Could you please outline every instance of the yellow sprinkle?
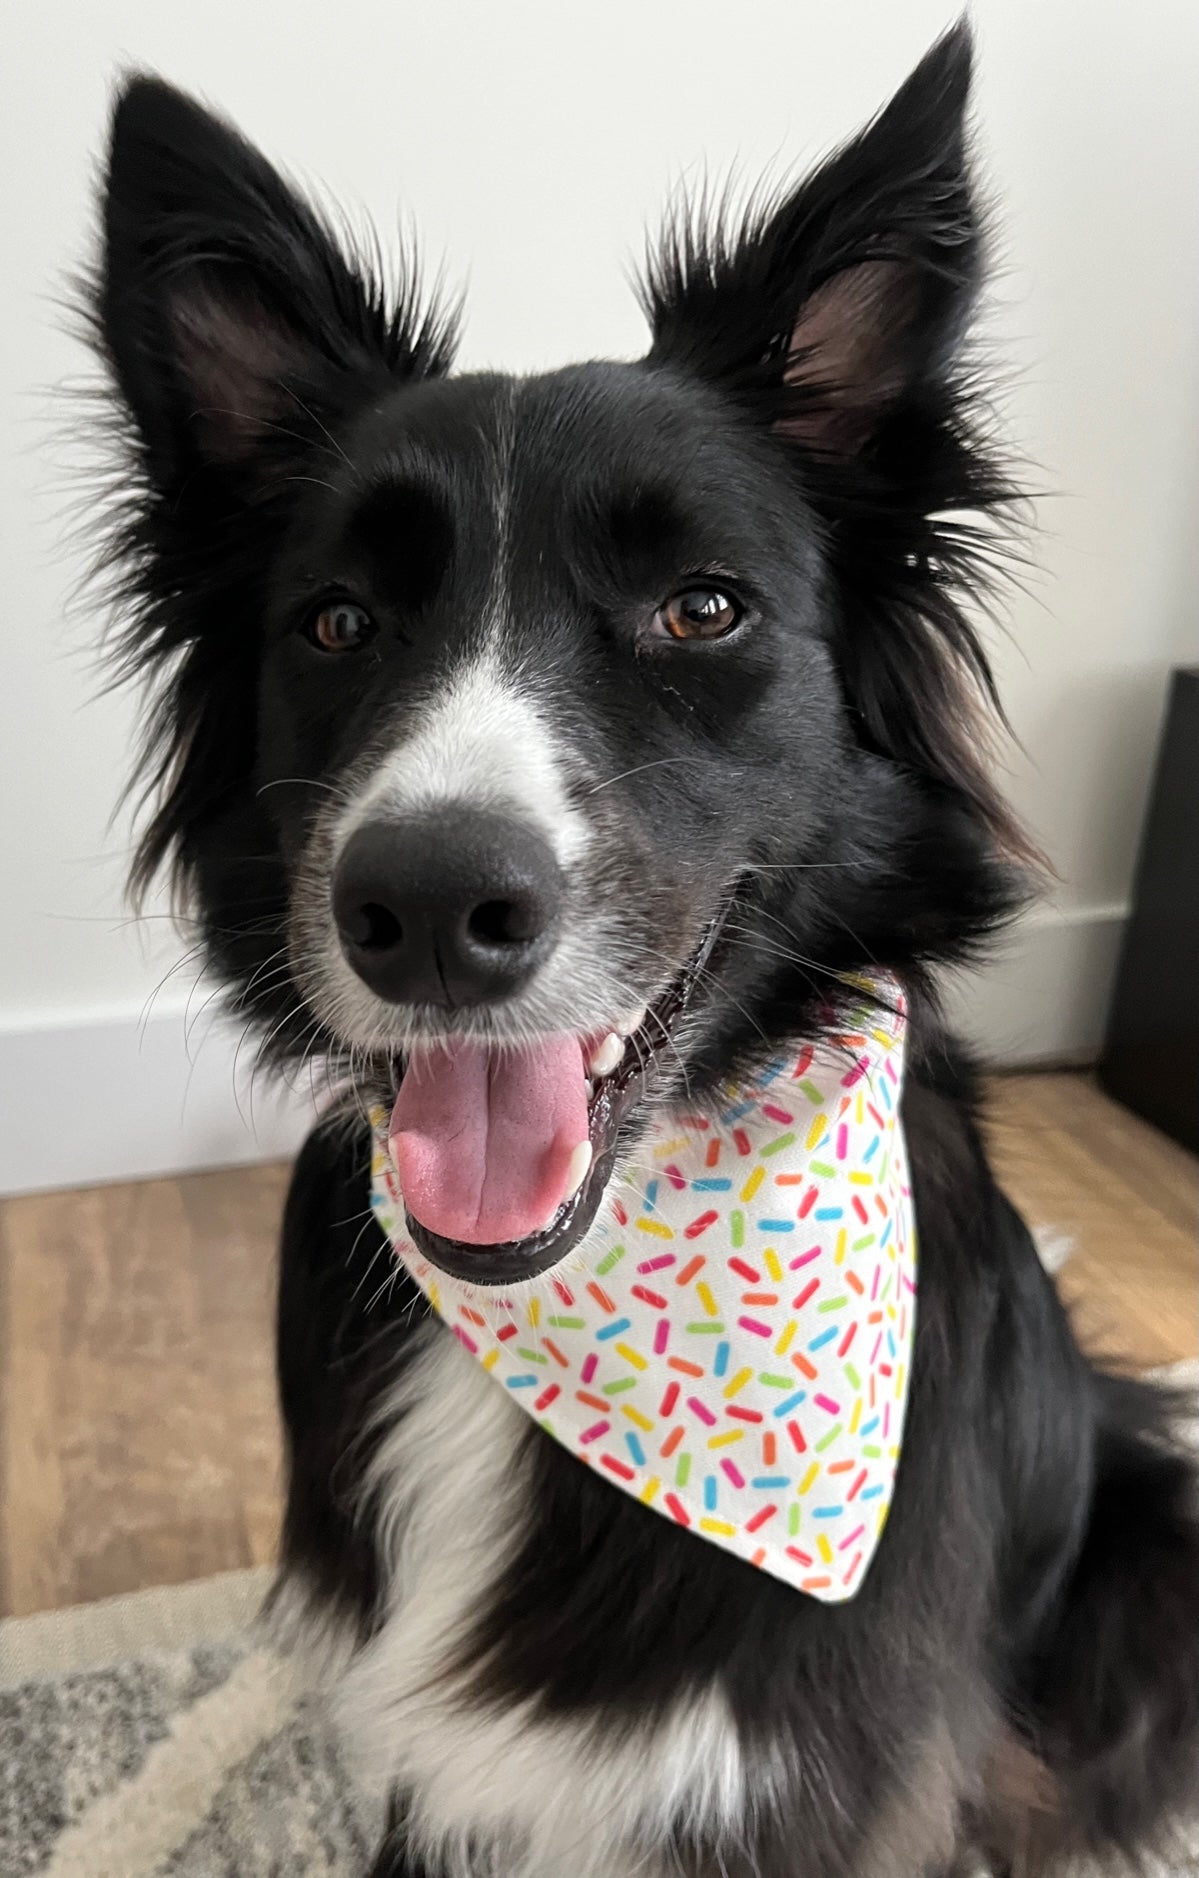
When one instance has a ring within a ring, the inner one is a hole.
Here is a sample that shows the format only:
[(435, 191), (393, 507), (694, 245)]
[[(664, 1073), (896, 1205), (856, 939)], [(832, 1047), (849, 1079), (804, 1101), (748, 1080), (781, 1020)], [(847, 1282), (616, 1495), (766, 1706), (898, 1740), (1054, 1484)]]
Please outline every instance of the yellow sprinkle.
[(710, 1449), (716, 1449), (734, 1444), (744, 1438), (745, 1431), (741, 1429), (728, 1431), (716, 1436), (709, 1438), (707, 1444)]
[(718, 1309), (716, 1301), (708, 1284), (702, 1280), (696, 1283), (696, 1291), (706, 1315), (714, 1317), (718, 1316)]
[(812, 1462), (806, 1472), (798, 1488), (798, 1492), (801, 1496), (806, 1494), (814, 1483), (820, 1471), (819, 1462)]
[(874, 1029), (870, 1033), (873, 1038), (885, 1048), (889, 1049), (891, 1046), (891, 1039), (886, 1032), (880, 1029)]
[(622, 1410), (623, 1414), (641, 1430), (648, 1433), (653, 1431), (654, 1422), (638, 1410), (630, 1405), (623, 1405)]
[(661, 1484), (659, 1477), (651, 1477), (646, 1483), (639, 1496), (640, 1500), (647, 1504), (651, 1503), (658, 1493)]
[(863, 1402), (860, 1396), (855, 1402), (848, 1431), (852, 1434), (857, 1432), (861, 1417)]
[(439, 1292), (439, 1287), (434, 1283), (430, 1283), (428, 1293), (429, 1299), (435, 1311), (441, 1312), (441, 1302)]
[(654, 1150), (656, 1158), (663, 1158), (686, 1149), (689, 1145), (688, 1137), (676, 1137), (659, 1146)]
[(859, 1125), (863, 1124), (865, 1119), (865, 1095), (864, 1088), (860, 1086), (856, 1095), (856, 1104), (855, 1111), (856, 1119)]
[(482, 1367), (486, 1370), (492, 1369), (498, 1360), (499, 1355), (499, 1351), (493, 1348), (484, 1355), (482, 1359)]
[(822, 1559), (826, 1564), (831, 1565), (834, 1561), (834, 1553), (830, 1542), (826, 1534), (820, 1533), (817, 1537), (817, 1547)]
[(777, 1253), (771, 1248), (767, 1248), (763, 1255), (763, 1261), (771, 1278), (777, 1283), (782, 1281), (782, 1268)]
[(851, 1172), (848, 1177), (850, 1184), (862, 1186), (874, 1185), (873, 1176), (865, 1172)]
[(896, 1399), (903, 1399), (906, 1371), (904, 1363), (900, 1363), (897, 1370), (896, 1381)]
[(741, 1191), (740, 1197), (743, 1203), (747, 1203), (751, 1201), (765, 1178), (765, 1168), (759, 1164), (750, 1174)]
[(700, 1530), (722, 1536), (735, 1536), (736, 1529), (731, 1523), (707, 1517), (699, 1519)]
[(616, 1353), (638, 1370), (644, 1370), (648, 1367), (646, 1358), (626, 1344), (618, 1342), (615, 1346)]
[(660, 1221), (654, 1219), (640, 1218), (636, 1222), (637, 1229), (648, 1234), (672, 1240), (674, 1236), (673, 1230)]
[(789, 1347), (796, 1332), (798, 1320), (793, 1318), (786, 1325), (775, 1346), (775, 1353), (779, 1355), (785, 1354)]
[(725, 1387), (723, 1392), (725, 1399), (732, 1399), (745, 1385), (752, 1378), (753, 1370), (747, 1367), (738, 1371), (730, 1380)]
[(844, 1227), (838, 1230), (836, 1242), (834, 1261), (837, 1266), (841, 1265), (845, 1259), (847, 1247), (847, 1231)]
[(530, 1327), (535, 1328), (539, 1325), (541, 1310), (541, 1298), (534, 1298), (529, 1301), (528, 1312), (528, 1320)]
[(814, 1149), (827, 1128), (828, 1124), (827, 1117), (823, 1112), (815, 1117), (810, 1126), (805, 1145), (809, 1152)]

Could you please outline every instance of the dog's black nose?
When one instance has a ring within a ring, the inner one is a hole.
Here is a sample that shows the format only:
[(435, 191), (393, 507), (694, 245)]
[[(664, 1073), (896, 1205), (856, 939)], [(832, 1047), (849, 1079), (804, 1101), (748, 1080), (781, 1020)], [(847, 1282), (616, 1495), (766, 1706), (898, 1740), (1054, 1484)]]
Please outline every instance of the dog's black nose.
[(333, 912), (345, 956), (361, 980), (380, 997), (394, 1003), (426, 1003), (452, 1008), (502, 999), (518, 991), (552, 950), (560, 919), (565, 883), (545, 837), (527, 824), (496, 812), (449, 807), (414, 818), (371, 821), (351, 835), (335, 868), (332, 887)]

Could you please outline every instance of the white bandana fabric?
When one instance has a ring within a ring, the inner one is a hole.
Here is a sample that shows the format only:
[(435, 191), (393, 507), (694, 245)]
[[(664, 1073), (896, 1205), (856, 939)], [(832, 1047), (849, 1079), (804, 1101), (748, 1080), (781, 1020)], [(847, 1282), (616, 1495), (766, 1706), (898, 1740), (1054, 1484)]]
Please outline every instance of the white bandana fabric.
[(433, 1267), (411, 1240), (381, 1110), (375, 1117), (373, 1204), (381, 1227), (440, 1317), (515, 1403), (597, 1475), (679, 1525), (818, 1599), (832, 1603), (853, 1598), (869, 1566), (889, 1511), (903, 1428), (916, 1300), (916, 1242), (905, 1145), (899, 1114), (906, 1014), (902, 992), (890, 979), (874, 981), (844, 1030), (777, 1061), (754, 1083), (730, 1092), (717, 1115), (684, 1114), (658, 1122), (636, 1150), (637, 1171), (613, 1181), (582, 1247), (541, 1279), (509, 1290), (470, 1286)]

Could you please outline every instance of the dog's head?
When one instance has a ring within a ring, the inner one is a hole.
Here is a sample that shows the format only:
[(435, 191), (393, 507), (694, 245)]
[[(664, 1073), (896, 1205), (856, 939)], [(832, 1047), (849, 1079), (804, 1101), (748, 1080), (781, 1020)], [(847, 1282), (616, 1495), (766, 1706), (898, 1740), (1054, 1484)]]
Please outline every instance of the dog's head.
[(594, 363), (529, 378), (450, 375), (453, 323), (384, 287), (257, 153), (224, 124), (154, 79), (131, 82), (116, 107), (95, 308), (101, 343), (130, 423), (132, 470), (123, 536), (131, 661), (162, 674), (146, 761), (157, 799), (138, 874), (172, 861), (203, 919), (210, 960), (277, 1056), (313, 1049), (394, 1096), (408, 1202), (432, 1257), (480, 1275), (542, 1270), (580, 1237), (646, 1104), (702, 1096), (720, 1074), (836, 1007), (840, 973), (876, 963), (912, 973), (966, 950), (999, 914), (1009, 889), (999, 852), (1014, 840), (978, 747), (987, 662), (959, 604), (976, 579), (981, 523), (1009, 494), (977, 436), (962, 348), (981, 267), (963, 131), (971, 48), (962, 27), (936, 45), (881, 117), (798, 187), (730, 227), (681, 217), (648, 270), (649, 353), (636, 363)]

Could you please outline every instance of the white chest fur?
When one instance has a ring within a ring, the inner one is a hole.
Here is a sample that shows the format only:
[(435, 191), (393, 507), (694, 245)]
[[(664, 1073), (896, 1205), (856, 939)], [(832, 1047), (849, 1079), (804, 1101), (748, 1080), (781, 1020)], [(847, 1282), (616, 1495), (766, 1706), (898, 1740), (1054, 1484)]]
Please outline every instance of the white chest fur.
[(497, 1576), (524, 1534), (530, 1486), (523, 1457), (529, 1423), (490, 1378), (440, 1327), (431, 1325), (426, 1345), (407, 1370), (390, 1406), (404, 1411), (378, 1456), (373, 1483), (380, 1550), (391, 1576), (390, 1614), (376, 1638), (348, 1667), (334, 1699), (351, 1766), (380, 1798), (396, 1785), (409, 1795), (414, 1848), (451, 1878), (632, 1878), (675, 1868), (668, 1852), (671, 1830), (736, 1837), (752, 1798), (733, 1721), (718, 1689), (678, 1707), (665, 1723), (619, 1729), (609, 1720), (547, 1721), (522, 1704), (499, 1709), (472, 1696), (470, 1681), (447, 1674), (446, 1661), (484, 1611)]

